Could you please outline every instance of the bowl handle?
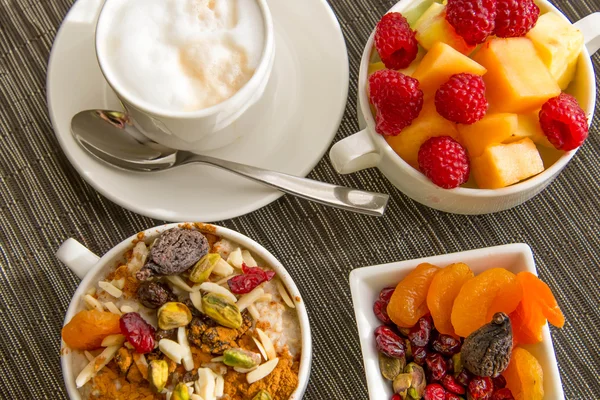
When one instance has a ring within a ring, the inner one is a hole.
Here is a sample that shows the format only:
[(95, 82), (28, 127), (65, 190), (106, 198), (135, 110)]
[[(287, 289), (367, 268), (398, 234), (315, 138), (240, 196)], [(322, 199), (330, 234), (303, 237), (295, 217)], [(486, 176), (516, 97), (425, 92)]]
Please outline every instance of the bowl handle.
[(331, 162), (336, 171), (341, 174), (348, 174), (361, 170), (377, 166), (381, 157), (376, 147), (371, 138), (367, 128), (363, 130), (339, 141), (333, 145), (329, 153)]
[(83, 279), (87, 273), (91, 270), (94, 265), (96, 265), (100, 258), (75, 239), (69, 238), (60, 246), (56, 253), (56, 257), (81, 279)]
[(574, 26), (582, 32), (584, 36), (585, 45), (590, 55), (593, 56), (600, 48), (600, 12), (596, 12), (589, 15), (576, 22)]

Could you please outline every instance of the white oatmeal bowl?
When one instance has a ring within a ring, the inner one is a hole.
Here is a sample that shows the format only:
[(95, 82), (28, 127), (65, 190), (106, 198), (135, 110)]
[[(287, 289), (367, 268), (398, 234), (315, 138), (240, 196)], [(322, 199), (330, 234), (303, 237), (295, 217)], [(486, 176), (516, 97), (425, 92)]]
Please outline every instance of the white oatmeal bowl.
[(123, 241), (100, 258), (72, 238), (68, 240), (57, 250), (57, 257), (82, 279), (68, 309), (62, 334), (61, 363), (68, 396), (73, 400), (134, 399), (175, 399), (206, 400), (301, 399), (307, 387), (312, 359), (312, 345), (308, 315), (299, 290), (281, 263), (268, 251), (250, 238), (223, 227), (198, 223), (182, 223), (158, 226), (139, 233)]

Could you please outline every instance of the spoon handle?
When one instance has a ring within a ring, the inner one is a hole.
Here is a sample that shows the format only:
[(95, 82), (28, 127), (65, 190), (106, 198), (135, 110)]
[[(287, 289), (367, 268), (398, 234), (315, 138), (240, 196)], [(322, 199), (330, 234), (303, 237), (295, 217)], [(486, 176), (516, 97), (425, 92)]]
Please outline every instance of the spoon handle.
[(177, 155), (176, 165), (180, 165), (192, 163), (201, 163), (211, 165), (237, 174), (295, 196), (322, 204), (372, 216), (383, 216), (390, 195), (364, 191), (299, 177), (224, 160), (196, 154), (189, 152), (180, 151)]

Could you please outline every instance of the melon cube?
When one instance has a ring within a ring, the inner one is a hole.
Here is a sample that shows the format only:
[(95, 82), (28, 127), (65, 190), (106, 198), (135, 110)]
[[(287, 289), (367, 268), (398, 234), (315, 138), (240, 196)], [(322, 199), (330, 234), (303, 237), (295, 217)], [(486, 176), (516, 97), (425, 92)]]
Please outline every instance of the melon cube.
[(518, 127), (518, 114), (502, 113), (504, 114), (489, 114), (479, 121), (471, 125), (459, 125), (458, 130), (465, 146), (471, 158), (478, 157), (490, 146), (494, 144), (499, 144), (510, 140), (516, 135)]
[(516, 137), (520, 138), (524, 138), (528, 137), (537, 144), (541, 145), (545, 147), (554, 148), (554, 147), (549, 141), (543, 132), (541, 125), (539, 121), (539, 110), (537, 111), (524, 114), (520, 114), (518, 118), (518, 127)]
[(544, 171), (544, 164), (534, 142), (527, 138), (508, 144), (498, 144), (488, 147), (480, 156), (471, 159), (471, 169), (476, 182), (479, 187), (483, 189), (493, 189), (502, 188), (513, 184), (536, 175)]
[(539, 17), (536, 26), (525, 35), (532, 41), (540, 57), (561, 89), (566, 89), (575, 76), (578, 59), (584, 44), (584, 37), (581, 31), (576, 28), (557, 14), (550, 12)]
[(562, 91), (538, 55), (533, 44), (530, 39), (521, 37), (504, 39), (497, 38), (486, 42), (473, 58), (488, 70), (483, 78), (486, 84), (486, 95), (490, 104), (490, 108), (496, 112), (518, 113), (532, 111), (540, 108), (548, 99), (558, 96)]
[(447, 82), (452, 75), (460, 73), (469, 73), (477, 75), (482, 75), (486, 74), (486, 68), (442, 42), (437, 42), (424, 57), (412, 76), (420, 82), (420, 88), (424, 91), (426, 95), (433, 95), (443, 83)]
[(433, 3), (414, 24), (414, 29), (416, 32), (416, 38), (420, 45), (429, 51), (436, 43), (441, 42), (445, 43), (462, 53), (466, 55), (470, 54), (476, 46), (468, 45), (460, 35), (458, 35), (454, 29), (446, 19), (446, 6), (438, 3)]
[(385, 136), (386, 140), (396, 153), (414, 168), (418, 169), (418, 153), (422, 144), (431, 137), (444, 136), (449, 136), (460, 142), (456, 124), (445, 119), (437, 113), (433, 100), (429, 100), (424, 103), (423, 108), (417, 119), (415, 119), (411, 125), (403, 129), (399, 135), (395, 136)]

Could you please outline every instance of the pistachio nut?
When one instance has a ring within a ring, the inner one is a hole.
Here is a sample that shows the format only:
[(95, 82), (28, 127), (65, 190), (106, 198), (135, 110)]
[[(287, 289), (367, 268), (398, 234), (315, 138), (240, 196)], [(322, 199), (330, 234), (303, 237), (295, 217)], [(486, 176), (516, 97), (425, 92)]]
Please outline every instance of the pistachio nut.
[(454, 372), (454, 376), (457, 377), (463, 369), (461, 354), (460, 352), (452, 356), (452, 360)]
[(422, 367), (415, 363), (412, 362), (405, 366), (404, 373), (411, 375), (411, 382), (409, 390), (408, 388), (408, 393), (411, 397), (411, 398), (416, 400), (421, 399), (424, 393), (427, 383), (425, 373)]
[(407, 360), (403, 357), (399, 359), (386, 356), (386, 355), (380, 352), (379, 355), (379, 364), (381, 373), (384, 378), (388, 380), (393, 381), (396, 376), (402, 372), (404, 368)]
[(412, 359), (413, 355), (412, 350), (412, 346), (409, 339), (405, 339), (405, 357), (408, 359)]
[(270, 394), (265, 390), (261, 390), (254, 396), (252, 400), (272, 400), (272, 398)]
[(186, 384), (182, 382), (178, 384), (177, 385), (174, 389), (171, 396), (171, 400), (190, 400), (190, 397), (188, 387)]
[(399, 327), (398, 329), (402, 336), (408, 337), (408, 336), (410, 332), (410, 328), (401, 328)]
[(158, 309), (157, 315), (159, 328), (163, 330), (169, 330), (188, 325), (192, 319), (192, 315), (190, 310), (185, 304), (177, 302), (167, 302)]
[(221, 325), (229, 328), (236, 329), (240, 328), (242, 324), (242, 317), (238, 307), (229, 301), (227, 297), (223, 295), (214, 293), (209, 293), (202, 297), (202, 304), (205, 315), (206, 315)]
[(393, 387), (394, 393), (399, 394), (402, 399), (406, 399), (407, 393), (411, 385), (412, 375), (408, 373), (401, 373), (395, 377), (393, 383)]
[(166, 361), (162, 360), (152, 360), (148, 365), (148, 379), (150, 386), (154, 391), (158, 393), (163, 390), (167, 383), (169, 373), (168, 369), (168, 365)]
[(255, 353), (245, 350), (238, 348), (232, 348), (224, 351), (223, 356), (224, 357), (223, 362), (226, 365), (232, 367), (237, 367), (246, 369), (250, 369), (255, 367), (260, 364), (261, 360), (260, 354)]
[(194, 266), (191, 271), (189, 275), (190, 280), (196, 283), (203, 283), (208, 279), (212, 272), (215, 266), (220, 259), (220, 254), (210, 253), (202, 257)]

